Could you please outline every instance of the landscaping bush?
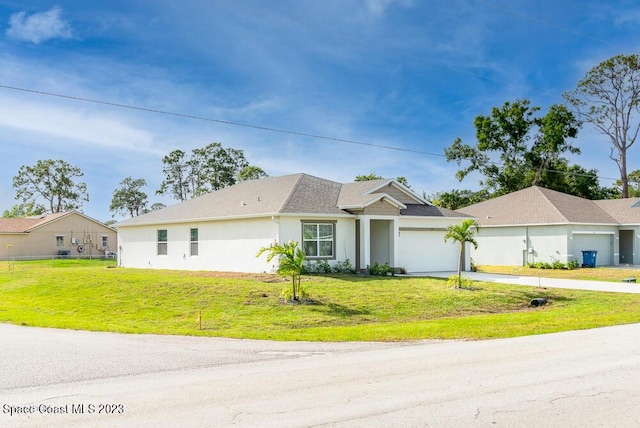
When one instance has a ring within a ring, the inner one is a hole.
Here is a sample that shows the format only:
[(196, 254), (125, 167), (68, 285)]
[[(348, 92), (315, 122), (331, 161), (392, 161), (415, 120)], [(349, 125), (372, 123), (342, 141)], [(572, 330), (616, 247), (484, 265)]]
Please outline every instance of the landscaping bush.
[(562, 270), (566, 269), (571, 270), (578, 268), (579, 266), (577, 259), (573, 259), (569, 260), (566, 264), (561, 262), (558, 260), (553, 259), (552, 263), (542, 262), (531, 262), (527, 263), (527, 267), (534, 269), (547, 269)]
[(577, 259), (576, 260), (575, 258), (568, 261), (566, 267), (567, 265), (567, 269), (571, 270), (576, 269), (579, 267), (579, 263)]
[(352, 265), (349, 259), (347, 259), (343, 262), (338, 261), (332, 267), (328, 261), (306, 261), (303, 267), (304, 269), (303, 273), (308, 274), (340, 273), (355, 273), (355, 270)]
[(334, 273), (351, 273), (351, 274), (355, 273), (355, 270), (352, 265), (349, 259), (347, 259), (343, 262), (339, 261), (335, 263), (332, 269)]
[(393, 270), (389, 265), (388, 263), (383, 264), (385, 265), (380, 265), (380, 264), (376, 262), (373, 267), (368, 266), (367, 268), (370, 275), (375, 276), (383, 276), (394, 275), (394, 271)]

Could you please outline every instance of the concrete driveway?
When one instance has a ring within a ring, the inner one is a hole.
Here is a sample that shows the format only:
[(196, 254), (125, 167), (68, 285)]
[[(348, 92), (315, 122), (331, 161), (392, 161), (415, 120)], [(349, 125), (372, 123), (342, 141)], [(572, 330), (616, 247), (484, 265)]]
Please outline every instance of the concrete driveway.
[(451, 341), (400, 343), (330, 343), (282, 342), (146, 335), (126, 335), (0, 325), (0, 426), (23, 427), (155, 427), (159, 426), (216, 427), (224, 426), (287, 427), (629, 427), (640, 424), (640, 324), (501, 340), (471, 342)]
[[(474, 272), (463, 272), (463, 275), (477, 281), (493, 282), (500, 283), (540, 287), (575, 289), (610, 292), (633, 293), (640, 293), (640, 284), (617, 282), (589, 281), (562, 279), (545, 278), (526, 276), (495, 274)], [(415, 273), (411, 276), (419, 276), (443, 278), (448, 278), (453, 275), (457, 275), (457, 272), (430, 272), (428, 273)]]

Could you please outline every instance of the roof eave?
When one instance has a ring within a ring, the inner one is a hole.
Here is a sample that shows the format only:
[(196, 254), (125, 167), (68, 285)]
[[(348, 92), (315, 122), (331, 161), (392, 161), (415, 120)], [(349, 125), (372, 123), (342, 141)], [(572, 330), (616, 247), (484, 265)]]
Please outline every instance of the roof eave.
[(405, 215), (401, 214), (402, 219), (403, 218), (412, 219), (422, 219), (426, 218), (443, 219), (461, 220), (472, 219), (476, 219), (475, 217), (471, 216), (457, 217), (459, 216), (448, 216), (442, 215), (442, 216), (416, 215)]
[(183, 219), (149, 221), (143, 222), (138, 222), (130, 224), (116, 224), (117, 228), (148, 226), (171, 224), (184, 224), (204, 222), (224, 221), (261, 218), (278, 217), (315, 217), (320, 218), (339, 217), (350, 218), (357, 217), (353, 214), (345, 213), (344, 214), (336, 213), (292, 213), (273, 212), (269, 213), (252, 214), (225, 216), (211, 217), (206, 217)]
[(578, 222), (565, 222), (543, 223), (525, 223), (503, 224), (493, 224), (495, 225), (482, 224), (480, 221), (480, 227), (485, 228), (508, 227), (514, 227), (537, 226), (573, 226), (577, 225), (596, 226), (610, 226), (617, 227), (622, 224), (616, 223), (600, 223)]

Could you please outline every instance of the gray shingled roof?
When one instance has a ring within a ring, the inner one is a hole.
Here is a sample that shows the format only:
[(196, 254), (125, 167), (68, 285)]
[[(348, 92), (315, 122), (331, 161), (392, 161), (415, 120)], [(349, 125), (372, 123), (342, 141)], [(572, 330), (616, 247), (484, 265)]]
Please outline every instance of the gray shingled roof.
[(371, 194), (370, 191), (382, 185), (391, 181), (390, 179), (378, 179), (380, 180), (375, 180), (347, 183), (343, 183), (337, 205), (343, 207), (364, 206), (375, 200), (379, 199), (380, 195), (378, 194)]
[(457, 211), (453, 211), (448, 209), (430, 205), (406, 204), (407, 208), (400, 210), (401, 215), (408, 216), (418, 216), (441, 217), (452, 217), (463, 218), (467, 217), (471, 218), (471, 216), (462, 213)]
[(303, 174), (294, 174), (278, 177), (269, 177), (257, 180), (247, 181), (200, 196), (184, 202), (155, 211), (118, 223), (117, 227), (141, 224), (204, 220), (223, 218), (234, 218), (248, 216), (273, 215), (281, 213), (291, 213), (302, 212), (316, 214), (346, 214), (337, 208), (336, 204), (341, 184)]
[(619, 222), (612, 210), (614, 204), (609, 204), (609, 201), (593, 201), (540, 187), (534, 186), (492, 199), (460, 209), (458, 211), (477, 218), (478, 222), (483, 226), (546, 224), (578, 223), (587, 224), (618, 224)]
[(627, 199), (599, 200), (593, 202), (604, 210), (616, 220), (619, 224), (640, 224), (640, 206), (636, 206), (640, 202), (640, 198), (629, 198)]
[[(304, 174), (293, 174), (279, 177), (271, 177), (243, 182), (199, 197), (118, 223), (118, 227), (145, 224), (155, 224), (177, 222), (285, 214), (352, 215), (339, 207), (344, 206), (365, 206), (372, 200), (380, 199), (380, 194), (368, 194), (371, 190), (394, 180), (378, 180), (344, 184)], [(425, 211), (412, 211), (408, 215), (461, 217), (463, 215), (447, 210), (432, 209)]]

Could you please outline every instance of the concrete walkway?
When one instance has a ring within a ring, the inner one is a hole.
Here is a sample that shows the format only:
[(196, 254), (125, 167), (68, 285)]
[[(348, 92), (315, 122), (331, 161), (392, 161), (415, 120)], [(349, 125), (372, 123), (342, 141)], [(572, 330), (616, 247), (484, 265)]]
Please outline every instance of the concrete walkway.
[[(598, 291), (629, 293), (640, 293), (640, 284), (630, 283), (577, 280), (524, 276), (471, 272), (463, 272), (463, 275), (477, 281), (493, 282), (500, 283), (541, 287), (552, 288), (574, 289)], [(418, 276), (446, 278), (456, 274), (456, 272), (430, 272), (428, 273), (415, 273), (411, 276)]]

